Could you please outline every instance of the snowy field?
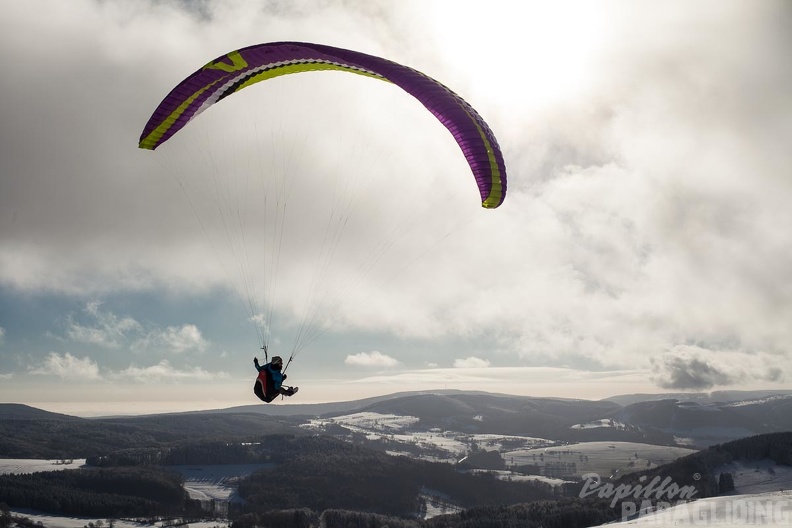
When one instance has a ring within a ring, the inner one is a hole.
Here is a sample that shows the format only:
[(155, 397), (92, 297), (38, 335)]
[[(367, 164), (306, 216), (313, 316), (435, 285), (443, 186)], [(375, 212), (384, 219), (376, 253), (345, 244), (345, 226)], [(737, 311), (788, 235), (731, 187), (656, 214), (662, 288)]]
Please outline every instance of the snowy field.
[(472, 474), (494, 474), (499, 480), (518, 481), (537, 481), (546, 483), (552, 486), (559, 486), (568, 481), (562, 480), (564, 479), (553, 478), (537, 475), (526, 475), (504, 470), (491, 470), (475, 469), (468, 472)]
[(178, 472), (184, 477), (184, 488), (188, 491), (190, 498), (198, 500), (226, 500), (239, 503), (241, 500), (236, 493), (238, 480), (253, 473), (258, 470), (273, 467), (275, 464), (230, 464), (228, 465), (204, 465), (165, 466), (166, 469)]
[(577, 424), (570, 427), (571, 429), (578, 430), (604, 428), (627, 429), (627, 425), (621, 422), (614, 421), (610, 419), (601, 419), (581, 424)]
[(734, 477), (735, 489), (735, 494), (746, 494), (769, 493), (784, 490), (792, 490), (792, 467), (776, 465), (772, 460), (766, 460), (747, 463), (737, 462), (720, 467), (714, 472), (718, 474), (724, 472), (732, 473)]
[(55, 471), (80, 468), (85, 466), (86, 459), (62, 460), (20, 459), (0, 459), (0, 474), (25, 474), (48, 471)]
[(574, 464), (574, 475), (581, 476), (587, 473), (596, 473), (603, 477), (632, 472), (662, 465), (694, 452), (692, 449), (627, 442), (587, 442), (556, 447), (526, 449), (510, 451), (503, 454), (505, 461), (510, 465), (532, 465), (547, 466), (551, 464)]
[[(371, 441), (381, 440), (399, 443), (416, 445), (431, 450), (442, 450), (448, 454), (444, 457), (423, 456), (419, 458), (435, 461), (455, 462), (467, 454), (473, 442), (488, 450), (502, 450), (504, 441), (521, 443), (525, 446), (541, 446), (552, 444), (551, 440), (529, 437), (488, 434), (467, 434), (436, 429), (428, 431), (407, 431), (420, 420), (416, 417), (368, 412), (362, 412), (330, 418), (313, 419), (302, 427), (321, 430), (330, 425), (340, 425), (356, 433), (364, 434)], [(390, 454), (408, 454), (394, 447)]]
[(424, 502), (426, 507), (425, 513), (420, 517), (423, 519), (430, 519), (436, 516), (441, 515), (457, 513), (464, 509), (452, 503), (449, 496), (444, 493), (424, 487), (422, 487), (419, 496)]

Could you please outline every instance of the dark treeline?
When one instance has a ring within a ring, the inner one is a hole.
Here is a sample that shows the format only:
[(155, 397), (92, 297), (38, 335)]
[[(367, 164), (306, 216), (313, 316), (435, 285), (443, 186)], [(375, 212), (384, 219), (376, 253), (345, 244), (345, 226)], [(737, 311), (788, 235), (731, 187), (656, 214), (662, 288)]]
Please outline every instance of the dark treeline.
[(440, 516), (424, 521), (423, 528), (585, 528), (619, 520), (619, 511), (610, 507), (609, 501), (597, 499), (563, 499), (556, 501), (541, 501), (510, 506), (492, 506), (475, 508), (455, 514)]
[(606, 500), (576, 500), (566, 499), (558, 501), (545, 501), (507, 506), (489, 506), (470, 509), (458, 514), (438, 516), (424, 521), (417, 519), (350, 510), (328, 509), (319, 514), (307, 509), (277, 510), (255, 513), (246, 513), (233, 520), (233, 528), (253, 528), (265, 526), (269, 528), (442, 528), (584, 528), (618, 520), (618, 515)]
[(252, 444), (248, 442), (211, 442), (192, 442), (187, 444), (170, 447), (116, 450), (108, 454), (86, 458), (86, 463), (91, 466), (104, 467), (160, 465), (164, 466), (193, 464), (198, 465), (240, 464), (255, 463), (267, 461), (270, 456), (266, 448), (259, 444)]
[(106, 467), (117, 466), (158, 465), (204, 465), (266, 463), (279, 463), (307, 452), (321, 454), (336, 450), (343, 442), (326, 437), (312, 436), (296, 436), (292, 434), (273, 434), (242, 439), (213, 441), (209, 440), (186, 442), (171, 447), (140, 449), (123, 449), (86, 459), (89, 465)]
[(163, 441), (156, 438), (148, 432), (139, 428), (117, 424), (110, 425), (86, 420), (65, 421), (53, 420), (1, 420), (0, 425), (0, 456), (11, 458), (40, 458), (44, 459), (63, 458), (83, 458), (97, 453), (143, 445), (157, 445)]
[(0, 501), (13, 508), (26, 508), (59, 514), (100, 517), (143, 516), (182, 514), (194, 506), (188, 499), (180, 475), (155, 468), (97, 468), (12, 475), (0, 475)]
[(250, 437), (281, 433), (296, 434), (308, 434), (296, 426), (299, 420), (241, 413), (237, 414), (194, 414), (98, 419), (84, 419), (72, 417), (64, 419), (0, 417), (0, 457), (15, 458), (40, 458), (44, 459), (97, 457), (121, 450), (139, 450), (168, 448), (192, 442), (215, 441), (237, 442)]
[(386, 515), (345, 510), (330, 509), (318, 514), (305, 508), (293, 510), (277, 510), (260, 513), (247, 513), (237, 518), (233, 523), (233, 528), (255, 528), (259, 527), (276, 528), (346, 528), (418, 528), (422, 527), (422, 522), (416, 519), (405, 519)]
[[(305, 450), (321, 452), (327, 439), (321, 436), (318, 440), (311, 436), (301, 437), (290, 434), (272, 434), (265, 436), (256, 437), (243, 442), (195, 442), (178, 446), (168, 450), (163, 457), (162, 463), (166, 465), (205, 464), (243, 464), (250, 463), (281, 462)], [(294, 438), (303, 438), (302, 442), (296, 442)]]

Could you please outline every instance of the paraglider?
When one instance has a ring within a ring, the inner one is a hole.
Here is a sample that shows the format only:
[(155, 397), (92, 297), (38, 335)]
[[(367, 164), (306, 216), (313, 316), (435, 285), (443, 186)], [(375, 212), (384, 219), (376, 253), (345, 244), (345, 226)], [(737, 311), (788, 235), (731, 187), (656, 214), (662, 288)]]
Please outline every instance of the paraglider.
[[(414, 97), (450, 132), (464, 156), (476, 182), (482, 207), (492, 209), (499, 207), (505, 199), (507, 184), (505, 164), (499, 145), (491, 129), (474, 108), (449, 88), (421, 72), (387, 59), (349, 50), (324, 45), (298, 42), (275, 42), (249, 46), (218, 57), (190, 75), (170, 91), (155, 110), (144, 127), (139, 142), (140, 149), (155, 150), (178, 134), (188, 123), (214, 104), (254, 84), (284, 75), (316, 71), (336, 71), (352, 73), (393, 84)], [(254, 361), (259, 374), (256, 383), (256, 395), (265, 402), (271, 401), (279, 394), (290, 396), (279, 380), (297, 352), (315, 338), (316, 330), (302, 332), (304, 328), (320, 327), (338, 303), (314, 292), (306, 299), (306, 305), (325, 302), (323, 311), (313, 306), (305, 311), (309, 320), (302, 323), (286, 366), (278, 355), (263, 366)], [(270, 308), (259, 311), (258, 292), (251, 286), (252, 276), (264, 273), (264, 266), (249, 267), (244, 263), (238, 263), (243, 274), (236, 289), (246, 289), (248, 299), (242, 302), (247, 306), (251, 321), (255, 321), (266, 359), (267, 342), (271, 330), (271, 299), (265, 299)], [(225, 216), (225, 203), (211, 214), (221, 215), (219, 234), (222, 238), (238, 219), (237, 214)], [(247, 243), (257, 250), (262, 241), (243, 233), (240, 237), (228, 235), (228, 244)], [(269, 227), (276, 238), (283, 236), (283, 210), (277, 209), (273, 214), (274, 228)], [(332, 258), (342, 226), (331, 230), (329, 224), (327, 231), (333, 233), (327, 248), (327, 259)], [(234, 247), (230, 251), (235, 258), (244, 259), (252, 251)], [(205, 193), (220, 200), (227, 198), (226, 188)], [(204, 230), (208, 230), (192, 197), (188, 196)], [(214, 185), (223, 180), (213, 175), (210, 179)], [(277, 357), (282, 370), (272, 368)], [(275, 241), (273, 252), (279, 251), (280, 243)], [(434, 196), (430, 195), (419, 197), (428, 201)], [(186, 186), (180, 178), (179, 182), (187, 193)], [(279, 257), (273, 257), (271, 261), (277, 264)], [(327, 272), (323, 263), (322, 274)]]
[(283, 362), (281, 357), (277, 356), (273, 356), (272, 360), (268, 363), (264, 365), (260, 365), (257, 357), (254, 357), (254, 365), (259, 374), (254, 385), (254, 393), (263, 401), (267, 403), (271, 402), (278, 396), (292, 396), (298, 391), (298, 387), (288, 387), (282, 386), (287, 377), (283, 372)]

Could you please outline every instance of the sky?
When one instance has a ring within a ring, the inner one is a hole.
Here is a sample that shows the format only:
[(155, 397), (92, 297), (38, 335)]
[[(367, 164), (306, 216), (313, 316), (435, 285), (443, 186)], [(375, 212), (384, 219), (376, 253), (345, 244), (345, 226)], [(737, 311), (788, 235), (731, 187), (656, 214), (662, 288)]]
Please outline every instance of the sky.
[[(374, 1), (370, 0), (214, 1), (29, 0), (4, 3), (0, 28), (0, 244), (0, 399), (83, 416), (202, 409), (254, 403), (252, 360), (266, 341), (270, 354), (290, 355), (303, 318), (321, 329), (288, 367), (289, 381), (302, 390), (290, 403), (337, 401), (409, 390), (465, 389), (534, 396), (597, 399), (619, 394), (792, 388), (792, 157), (788, 151), (792, 128), (792, 5), (782, 1), (508, 2)], [(310, 41), (374, 54), (416, 68), (450, 87), (476, 108), (493, 130), (505, 156), (509, 191), (500, 209), (483, 210), (470, 170), (451, 135), (419, 103), (393, 85), (335, 71), (280, 77), (248, 88), (210, 108), (156, 152), (137, 149), (138, 137), (155, 107), (178, 82), (214, 58), (244, 46), (271, 41)], [(249, 180), (227, 184), (225, 174), (256, 174), (256, 182), (286, 186), (286, 213), (260, 199)], [(231, 235), (215, 212), (227, 193), (235, 197), (244, 229)], [(340, 225), (342, 235), (324, 252), (325, 234)], [(245, 254), (233, 253), (237, 238), (245, 238)]]

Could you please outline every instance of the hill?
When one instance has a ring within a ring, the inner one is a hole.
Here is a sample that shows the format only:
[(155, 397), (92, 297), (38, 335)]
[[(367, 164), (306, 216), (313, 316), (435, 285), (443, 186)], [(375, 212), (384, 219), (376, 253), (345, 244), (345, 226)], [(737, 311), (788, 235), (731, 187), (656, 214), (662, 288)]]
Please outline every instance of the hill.
[(249, 406), (213, 411), (219, 413), (247, 411), (274, 415), (324, 418), (362, 412), (415, 417), (413, 431), (436, 429), (472, 433), (532, 436), (572, 442), (595, 441), (627, 441), (668, 445), (683, 445), (700, 448), (746, 436), (792, 429), (792, 391), (724, 391), (705, 394), (633, 395), (619, 396), (599, 401), (519, 396), (472, 391), (439, 390), (435, 391), (401, 393), (355, 401), (315, 405)]
[(652, 400), (631, 404), (610, 413), (608, 418), (645, 429), (673, 434), (678, 442), (703, 447), (738, 438), (777, 431), (792, 430), (792, 395), (777, 395), (763, 398), (728, 402), (702, 403), (674, 399)]
[(49, 412), (22, 405), (2, 404), (0, 408), (0, 458), (86, 458), (126, 449), (159, 448), (177, 445), (183, 442), (216, 439), (235, 439), (277, 433), (305, 434), (295, 423), (275, 418), (268, 418), (253, 414), (191, 415), (164, 415), (103, 419), (86, 419)]
[(730, 390), (728, 391), (722, 391), (687, 393), (636, 394), (618, 395), (607, 398), (603, 400), (613, 402), (623, 406), (644, 402), (671, 399), (678, 400), (684, 402), (696, 402), (700, 404), (721, 403), (748, 401), (754, 401), (782, 396), (792, 396), (792, 390), (775, 390), (741, 391)]
[(5, 403), (0, 403), (0, 420), (25, 420), (78, 421), (83, 419), (73, 416), (57, 413), (50, 412), (23, 404)]
[(413, 416), (419, 419), (418, 426), (428, 429), (437, 428), (470, 433), (514, 434), (552, 438), (570, 435), (569, 428), (575, 424), (600, 417), (619, 408), (616, 404), (609, 402), (600, 402), (554, 398), (538, 398), (485, 394), (457, 394), (430, 393), (405, 396), (375, 403), (364, 407), (361, 411)]
[[(668, 399), (643, 401), (622, 406), (614, 401), (596, 401), (518, 396), (469, 391), (443, 391), (401, 393), (355, 401), (312, 405), (256, 405), (209, 411), (125, 417), (87, 419), (49, 412), (18, 404), (0, 404), (0, 457), (19, 458), (88, 458), (121, 449), (168, 447), (187, 440), (238, 439), (275, 433), (310, 434), (303, 426), (313, 419), (336, 417), (351, 413), (369, 413), (376, 416), (400, 416), (407, 425), (401, 432), (431, 434), (439, 432), (504, 435), (542, 438), (554, 442), (614, 441), (674, 446), (704, 447), (746, 436), (792, 429), (792, 395), (778, 394), (740, 401), (702, 403)], [(342, 425), (333, 429), (325, 427), (321, 432), (341, 436), (351, 435), (350, 429)]]

